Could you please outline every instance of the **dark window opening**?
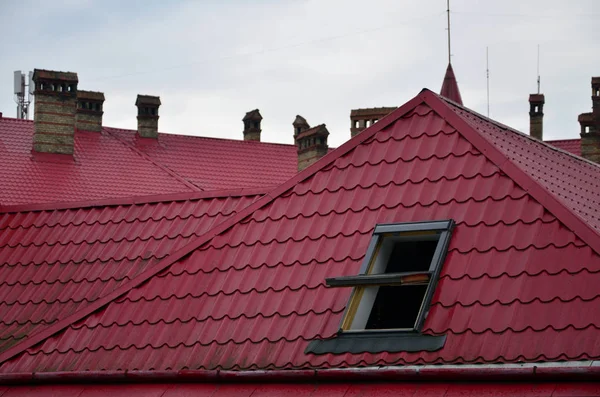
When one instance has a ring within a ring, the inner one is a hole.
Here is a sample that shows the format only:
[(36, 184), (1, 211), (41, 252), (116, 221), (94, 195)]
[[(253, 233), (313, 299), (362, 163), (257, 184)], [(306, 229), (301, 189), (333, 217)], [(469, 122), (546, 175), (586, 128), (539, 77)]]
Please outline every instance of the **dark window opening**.
[(258, 122), (254, 122), (254, 128), (257, 129), (259, 128), (259, 123)]
[(395, 244), (384, 273), (391, 273), (428, 271), (436, 248), (438, 243), (437, 239), (430, 241), (402, 241)]
[(414, 328), (424, 298), (427, 290), (427, 285), (408, 285), (406, 286), (380, 286), (368, 320), (365, 329), (397, 329)]

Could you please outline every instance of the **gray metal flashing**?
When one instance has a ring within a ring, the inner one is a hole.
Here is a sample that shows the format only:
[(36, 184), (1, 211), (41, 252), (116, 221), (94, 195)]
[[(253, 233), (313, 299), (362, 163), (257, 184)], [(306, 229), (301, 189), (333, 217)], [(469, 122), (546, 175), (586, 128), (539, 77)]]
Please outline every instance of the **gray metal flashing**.
[(356, 354), (366, 353), (403, 352), (436, 351), (440, 349), (444, 346), (446, 339), (446, 335), (435, 336), (413, 333), (395, 332), (372, 332), (350, 333), (343, 333), (334, 338), (323, 340), (315, 340), (311, 341), (305, 350), (305, 354), (343, 354), (347, 353)]

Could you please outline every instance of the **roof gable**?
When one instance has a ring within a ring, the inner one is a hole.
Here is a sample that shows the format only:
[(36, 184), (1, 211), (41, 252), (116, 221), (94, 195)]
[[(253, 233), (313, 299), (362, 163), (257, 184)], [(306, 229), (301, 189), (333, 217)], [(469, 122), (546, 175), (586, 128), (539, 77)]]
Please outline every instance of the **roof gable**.
[[(505, 362), (595, 358), (600, 354), (596, 345), (598, 296), (596, 287), (600, 273), (597, 237), (586, 223), (564, 212), (566, 207), (507, 159), (445, 102), (430, 92), (425, 92), (263, 198), (156, 265), (120, 291), (109, 293), (80, 314), (2, 358), (6, 359), (28, 348), (23, 354), (3, 364), (2, 371), (93, 370), (105, 369), (268, 368), (326, 367), (421, 363)], [(375, 223), (438, 219), (453, 218), (457, 223), (443, 271), (424, 329), (428, 334), (448, 333), (446, 346), (439, 352), (324, 356), (304, 355), (304, 349), (310, 339), (335, 335), (350, 291), (325, 288), (324, 277), (357, 274)]]

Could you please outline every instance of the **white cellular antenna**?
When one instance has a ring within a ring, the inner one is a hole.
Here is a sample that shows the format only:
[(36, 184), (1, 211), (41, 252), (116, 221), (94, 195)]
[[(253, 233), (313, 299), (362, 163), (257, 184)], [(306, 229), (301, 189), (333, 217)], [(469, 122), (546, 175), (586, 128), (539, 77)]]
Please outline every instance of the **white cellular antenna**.
[(26, 82), (26, 75), (20, 71), (14, 71), (14, 99), (17, 104), (17, 113), (16, 117), (19, 119), (28, 119), (29, 109), (34, 90), (34, 84), (32, 80), (32, 72), (29, 72), (29, 80), (30, 81)]
[(487, 89), (487, 116), (489, 119), (490, 111), (490, 105), (489, 86), (489, 62), (488, 51), (488, 47), (486, 47), (486, 69)]
[(537, 93), (540, 94), (540, 46), (538, 43), (537, 54)]

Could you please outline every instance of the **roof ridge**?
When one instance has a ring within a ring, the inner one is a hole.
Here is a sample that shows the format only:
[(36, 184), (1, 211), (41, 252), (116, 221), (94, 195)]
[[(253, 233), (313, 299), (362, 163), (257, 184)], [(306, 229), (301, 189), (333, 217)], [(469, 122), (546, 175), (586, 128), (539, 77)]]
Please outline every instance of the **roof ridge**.
[(182, 258), (233, 226), (257, 210), (267, 205), (283, 194), (292, 187), (313, 175), (370, 138), (408, 113), (417, 106), (426, 100), (422, 90), (418, 95), (354, 137), (333, 151), (329, 153), (273, 190), (235, 214), (226, 219), (157, 263), (118, 288), (97, 299), (74, 313), (52, 325), (28, 337), (0, 354), (0, 364), (1, 364), (22, 353), (31, 347), (62, 331), (71, 325), (83, 319), (127, 293), (134, 288), (144, 283)]
[(145, 204), (180, 201), (185, 201), (218, 198), (254, 196), (265, 194), (277, 186), (260, 187), (250, 188), (224, 189), (203, 191), (189, 191), (177, 193), (169, 193), (121, 197), (101, 199), (96, 200), (92, 199), (82, 201), (41, 203), (6, 205), (0, 204), (0, 214), (26, 212), (57, 210), (78, 209), (111, 206), (121, 206)]
[[(447, 101), (427, 89), (424, 94), (424, 102), (441, 116), (487, 158), (495, 164), (511, 179), (527, 192), (547, 210), (551, 213), (597, 253), (600, 254), (600, 234), (595, 230), (581, 217), (565, 205), (536, 180), (521, 169), (509, 158), (505, 155), (490, 141), (473, 127), (463, 117), (452, 110)], [(511, 128), (490, 120), (490, 122), (514, 133), (523, 134)], [(550, 145), (534, 140), (537, 144), (541, 143), (552, 149), (558, 150)], [(461, 108), (473, 114), (478, 115), (469, 109)], [(569, 154), (577, 159), (584, 160), (575, 155)]]
[[(160, 135), (167, 136), (173, 136), (189, 138), (198, 139), (202, 139), (222, 141), (234, 142), (242, 144), (261, 145), (272, 145), (290, 147), (295, 147), (296, 145), (292, 143), (287, 143), (256, 141), (249, 141), (237, 139), (194, 135), (181, 134), (164, 132), (159, 132), (159, 137)], [(117, 132), (136, 133), (136, 130), (115, 127), (103, 126), (103, 129), (108, 130), (107, 132)]]
[(113, 135), (110, 131), (103, 129), (109, 137), (113, 138), (118, 142), (129, 148), (143, 158), (170, 175), (186, 186), (194, 191), (199, 191), (197, 190), (203, 191), (204, 189), (187, 180), (169, 168), (163, 165), (158, 163), (151, 158), (146, 154), (138, 149), (134, 146), (122, 140), (118, 137)]

